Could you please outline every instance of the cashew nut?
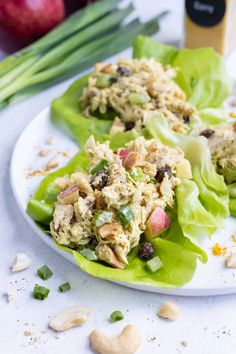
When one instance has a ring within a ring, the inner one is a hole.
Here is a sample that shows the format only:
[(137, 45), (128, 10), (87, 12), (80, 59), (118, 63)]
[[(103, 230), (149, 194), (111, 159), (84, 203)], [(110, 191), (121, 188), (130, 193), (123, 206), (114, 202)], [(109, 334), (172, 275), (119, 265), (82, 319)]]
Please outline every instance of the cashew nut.
[(90, 311), (88, 308), (80, 306), (76, 306), (78, 307), (72, 307), (65, 310), (57, 314), (49, 323), (49, 327), (56, 331), (64, 331), (76, 326), (84, 324), (87, 320), (89, 315), (90, 315)]
[(231, 268), (236, 268), (236, 254), (234, 254), (230, 255), (230, 256), (226, 258), (226, 267)]
[(177, 320), (180, 315), (180, 310), (178, 306), (174, 302), (168, 301), (167, 302), (166, 301), (158, 312), (158, 315), (167, 319), (173, 321)]
[(17, 253), (13, 261), (12, 268), (12, 272), (17, 272), (22, 271), (29, 267), (31, 264), (31, 260), (23, 253)]
[(116, 338), (112, 338), (108, 337), (100, 331), (96, 330), (92, 331), (89, 337), (90, 346), (96, 353), (101, 354), (132, 354), (136, 352), (140, 346), (142, 341), (141, 334), (139, 330), (136, 326), (132, 325), (127, 325), (122, 331)]

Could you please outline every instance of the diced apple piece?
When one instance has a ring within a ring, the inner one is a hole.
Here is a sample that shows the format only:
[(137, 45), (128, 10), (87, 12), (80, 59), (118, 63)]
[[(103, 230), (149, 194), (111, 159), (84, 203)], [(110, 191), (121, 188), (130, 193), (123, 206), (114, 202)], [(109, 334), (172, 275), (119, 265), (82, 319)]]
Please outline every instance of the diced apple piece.
[(176, 177), (186, 179), (192, 179), (192, 173), (191, 166), (188, 160), (184, 159), (177, 164), (176, 169)]
[(123, 161), (123, 165), (126, 169), (130, 169), (135, 166), (139, 165), (142, 160), (142, 155), (134, 151), (131, 151), (128, 155)]
[(131, 151), (127, 149), (122, 149), (118, 151), (118, 154), (120, 158), (122, 161), (123, 162), (128, 155), (129, 155)]
[(167, 213), (160, 207), (156, 207), (149, 217), (147, 222), (145, 231), (145, 235), (148, 240), (150, 240), (158, 236), (171, 226), (171, 221)]

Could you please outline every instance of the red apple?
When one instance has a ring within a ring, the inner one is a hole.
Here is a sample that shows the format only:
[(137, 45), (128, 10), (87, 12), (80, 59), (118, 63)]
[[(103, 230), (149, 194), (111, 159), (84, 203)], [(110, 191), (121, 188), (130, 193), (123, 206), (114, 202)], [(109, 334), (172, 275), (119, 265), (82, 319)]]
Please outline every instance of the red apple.
[(28, 43), (40, 37), (49, 31), (63, 20), (65, 16), (64, 4), (63, 0), (0, 0), (0, 26), (6, 29), (15, 36), (23, 43)]
[(158, 236), (171, 226), (171, 221), (167, 213), (160, 207), (156, 207), (149, 217), (146, 225), (145, 234), (146, 238), (150, 240)]

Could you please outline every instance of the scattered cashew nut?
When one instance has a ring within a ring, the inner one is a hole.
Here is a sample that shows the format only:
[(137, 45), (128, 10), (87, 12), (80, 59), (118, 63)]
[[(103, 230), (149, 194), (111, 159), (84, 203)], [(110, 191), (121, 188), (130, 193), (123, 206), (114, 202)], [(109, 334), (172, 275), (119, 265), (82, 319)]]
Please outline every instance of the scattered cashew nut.
[(231, 268), (236, 268), (236, 254), (234, 254), (230, 255), (230, 256), (226, 258), (226, 267)]
[(23, 253), (17, 253), (13, 261), (12, 268), (12, 272), (17, 272), (22, 271), (28, 268), (31, 264), (31, 260)]
[(111, 338), (102, 333), (101, 331), (97, 330), (92, 331), (89, 337), (90, 346), (96, 353), (101, 354), (132, 354), (136, 352), (140, 346), (142, 341), (141, 334), (139, 330), (136, 326), (132, 325), (127, 325), (122, 331), (116, 338)]
[(84, 324), (87, 320), (89, 316), (91, 311), (88, 308), (80, 306), (76, 306), (78, 307), (72, 307), (64, 310), (56, 315), (52, 319), (49, 323), (49, 327), (56, 331), (64, 331), (76, 326)]
[(168, 302), (165, 302), (158, 312), (158, 315), (167, 319), (173, 321), (177, 320), (180, 315), (180, 311), (179, 307), (175, 303), (171, 301), (166, 301)]

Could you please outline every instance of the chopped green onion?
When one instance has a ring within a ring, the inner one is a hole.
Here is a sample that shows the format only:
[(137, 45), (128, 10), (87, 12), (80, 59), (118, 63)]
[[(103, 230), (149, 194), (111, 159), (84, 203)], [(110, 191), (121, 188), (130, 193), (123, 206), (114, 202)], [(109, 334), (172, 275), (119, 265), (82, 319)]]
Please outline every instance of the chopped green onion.
[(151, 178), (149, 182), (147, 183), (156, 184), (157, 184), (157, 182), (155, 178)]
[(96, 254), (95, 251), (91, 250), (87, 248), (82, 248), (84, 249), (80, 250), (80, 254), (89, 260), (94, 261), (98, 259)]
[(70, 283), (68, 282), (65, 283), (60, 285), (59, 287), (59, 291), (62, 292), (66, 292), (70, 290), (71, 288)]
[(144, 176), (144, 175), (143, 171), (141, 167), (134, 167), (129, 170), (128, 171), (129, 174), (131, 178), (135, 181), (142, 181)]
[(146, 263), (149, 270), (153, 273), (154, 273), (159, 270), (159, 269), (163, 267), (163, 264), (159, 256), (156, 256), (150, 260)]
[(96, 86), (99, 88), (106, 88), (110, 86), (114, 83), (117, 82), (117, 78), (110, 75), (99, 75), (96, 81)]
[(150, 96), (149, 98), (148, 94), (144, 93), (131, 93), (128, 98), (130, 103), (136, 105), (141, 105), (149, 102), (150, 100)]
[(128, 228), (130, 224), (131, 220), (133, 220), (134, 216), (132, 210), (129, 205), (122, 205), (118, 211), (118, 216), (120, 220), (122, 225), (124, 228)]
[(122, 313), (123, 312), (116, 310), (118, 311), (113, 311), (115, 312), (111, 313), (110, 318), (111, 322), (112, 322), (114, 323), (124, 319), (124, 317)]
[(92, 220), (93, 225), (95, 225), (97, 227), (101, 226), (107, 223), (111, 223), (112, 222), (112, 218), (113, 216), (112, 212), (104, 211), (100, 211), (96, 212)]
[(48, 295), (50, 291), (49, 289), (43, 286), (41, 286), (37, 284), (35, 284), (33, 293), (33, 297), (36, 299), (40, 300), (44, 300)]
[(27, 213), (36, 221), (43, 224), (48, 225), (50, 225), (49, 224), (53, 217), (53, 210), (54, 210), (53, 206), (50, 205), (42, 201), (37, 200), (35, 199), (31, 199), (28, 204), (27, 207)]
[(92, 170), (91, 172), (93, 175), (104, 169), (109, 167), (109, 165), (110, 165), (108, 161), (104, 159), (105, 160), (100, 161)]
[(50, 278), (53, 274), (53, 273), (49, 268), (47, 265), (45, 265), (43, 266), (37, 270), (37, 273), (41, 279), (46, 280)]

